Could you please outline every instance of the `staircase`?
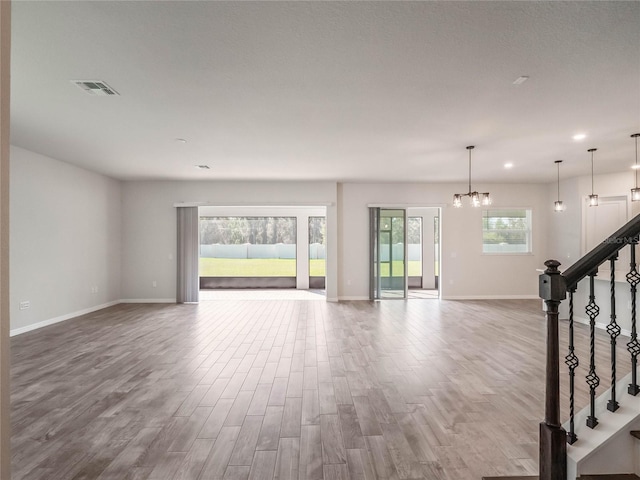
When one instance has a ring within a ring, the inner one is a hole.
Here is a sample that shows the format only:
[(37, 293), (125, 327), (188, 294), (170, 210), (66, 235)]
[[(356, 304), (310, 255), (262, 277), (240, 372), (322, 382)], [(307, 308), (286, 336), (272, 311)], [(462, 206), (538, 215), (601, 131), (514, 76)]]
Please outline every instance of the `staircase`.
[[(572, 476), (577, 480), (640, 480), (640, 476), (633, 473), (618, 473), (614, 474), (587, 474), (576, 477)], [(637, 445), (635, 445), (635, 462), (637, 467), (640, 463), (640, 430), (632, 430), (630, 434), (636, 441)], [(483, 480), (528, 480), (539, 479), (539, 476), (511, 476), (507, 477), (483, 477)], [(609, 467), (615, 468), (614, 465)]]
[[(545, 301), (547, 313), (547, 346), (545, 408), (545, 419), (540, 425), (539, 477), (482, 477), (487, 480), (513, 480), (537, 478), (541, 480), (603, 480), (640, 479), (640, 387), (637, 376), (637, 364), (640, 351), (637, 328), (637, 291), (640, 280), (636, 258), (636, 248), (640, 240), (640, 215), (638, 215), (562, 273), (556, 260), (545, 261), (546, 269), (539, 279), (540, 297)], [(580, 287), (588, 292), (586, 305), (581, 305), (588, 318), (590, 341), (588, 358), (578, 358), (574, 343), (574, 301), (579, 283), (584, 280)], [(595, 365), (595, 341), (596, 319), (600, 313), (601, 305), (609, 310), (606, 331), (610, 339), (610, 365)], [(585, 380), (589, 389), (589, 405), (579, 412), (575, 412), (575, 399), (576, 369), (583, 361), (589, 367)], [(569, 395), (569, 420), (563, 425), (560, 421), (560, 355), (568, 371)], [(618, 363), (616, 347), (619, 341), (624, 342), (631, 361), (631, 371), (624, 379), (618, 379)], [(568, 345), (561, 348), (559, 341), (559, 306), (568, 298)], [(608, 291), (604, 300), (596, 297), (596, 275), (603, 266), (607, 267)], [(625, 286), (629, 294), (628, 308), (622, 309), (625, 299), (616, 301), (616, 291)], [(628, 264), (618, 265), (618, 259), (622, 249), (628, 249), (630, 260)], [(630, 324), (628, 341), (619, 338), (622, 332), (619, 321)], [(606, 383), (610, 388), (603, 392), (597, 389)], [(624, 311), (625, 316), (618, 317), (616, 308)], [(618, 268), (625, 269), (621, 276)]]

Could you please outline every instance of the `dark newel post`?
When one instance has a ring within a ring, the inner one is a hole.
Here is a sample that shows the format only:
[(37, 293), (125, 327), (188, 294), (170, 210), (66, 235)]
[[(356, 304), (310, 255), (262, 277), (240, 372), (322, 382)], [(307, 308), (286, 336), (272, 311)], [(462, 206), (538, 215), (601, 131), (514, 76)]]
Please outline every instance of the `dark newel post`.
[(558, 309), (561, 301), (566, 298), (566, 283), (558, 269), (560, 262), (553, 260), (549, 260), (544, 263), (547, 268), (539, 278), (539, 295), (545, 301), (547, 309), (547, 351), (546, 374), (545, 419), (540, 425), (539, 480), (566, 480), (567, 476), (566, 461), (566, 445), (567, 435), (560, 422), (559, 355), (558, 317)]

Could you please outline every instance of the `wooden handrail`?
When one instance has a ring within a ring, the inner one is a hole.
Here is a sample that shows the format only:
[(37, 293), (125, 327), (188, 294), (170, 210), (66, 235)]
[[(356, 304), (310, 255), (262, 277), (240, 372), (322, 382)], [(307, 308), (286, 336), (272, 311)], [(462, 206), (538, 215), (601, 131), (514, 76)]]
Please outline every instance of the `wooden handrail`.
[(576, 288), (577, 283), (588, 275), (626, 245), (638, 240), (638, 236), (640, 233), (640, 216), (639, 214), (585, 255), (561, 274), (565, 279), (568, 292)]

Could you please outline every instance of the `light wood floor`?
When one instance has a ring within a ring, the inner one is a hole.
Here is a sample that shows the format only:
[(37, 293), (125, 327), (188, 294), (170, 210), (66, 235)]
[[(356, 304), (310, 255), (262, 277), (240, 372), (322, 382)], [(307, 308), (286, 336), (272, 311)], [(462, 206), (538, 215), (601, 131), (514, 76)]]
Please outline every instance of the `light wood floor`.
[[(543, 415), (545, 327), (539, 301), (443, 301), (429, 300), (333, 303), (299, 300), (221, 300), (192, 305), (121, 305), (12, 338), (13, 480), (100, 479), (309, 479), (478, 479), (483, 475), (537, 474), (537, 429)], [(598, 357), (603, 356), (601, 376), (608, 375), (608, 339), (598, 334)], [(586, 389), (580, 376), (579, 405), (587, 405)], [(580, 350), (586, 346), (586, 328), (578, 327)], [(589, 358), (583, 354), (581, 376)], [(626, 354), (622, 371), (629, 370)]]

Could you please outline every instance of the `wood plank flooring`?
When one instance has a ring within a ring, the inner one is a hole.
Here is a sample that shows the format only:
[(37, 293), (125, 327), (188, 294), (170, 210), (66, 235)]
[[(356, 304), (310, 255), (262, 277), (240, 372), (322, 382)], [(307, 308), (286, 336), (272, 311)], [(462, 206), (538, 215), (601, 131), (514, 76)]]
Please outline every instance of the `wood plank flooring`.
[[(447, 301), (427, 300), (331, 303), (284, 299), (251, 301), (227, 299), (192, 305), (120, 305), (12, 338), (12, 439), (14, 480), (146, 479), (313, 480), (439, 479), (462, 480), (485, 476), (537, 474), (537, 426), (543, 417), (544, 391), (545, 324), (539, 301)], [(581, 360), (578, 381), (577, 406), (586, 405), (587, 329), (577, 325), (577, 347)], [(607, 384), (609, 339), (599, 331), (596, 344), (603, 387)], [(630, 369), (628, 357), (620, 348), (619, 378)], [(565, 377), (561, 393), (567, 398)]]

